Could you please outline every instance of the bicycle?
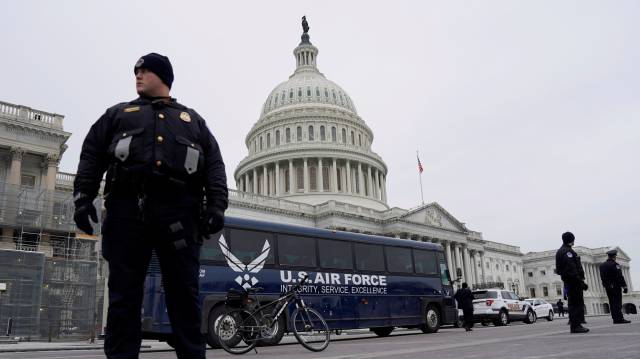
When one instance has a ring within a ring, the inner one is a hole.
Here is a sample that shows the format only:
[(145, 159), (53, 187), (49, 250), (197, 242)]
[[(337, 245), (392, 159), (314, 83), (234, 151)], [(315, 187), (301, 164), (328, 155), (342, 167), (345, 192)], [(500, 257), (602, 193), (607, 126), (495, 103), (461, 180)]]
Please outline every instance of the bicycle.
[[(296, 307), (291, 315), (290, 328), (298, 342), (305, 348), (311, 351), (320, 352), (327, 348), (330, 341), (330, 331), (323, 317), (314, 309), (307, 306), (301, 297), (299, 290), (309, 276), (304, 276), (301, 281), (290, 289), (279, 298), (262, 306), (256, 293), (263, 288), (252, 288), (243, 293), (230, 290), (227, 296), (229, 301), (237, 304), (238, 300), (242, 303), (240, 308), (232, 310), (220, 317), (216, 326), (216, 333), (220, 339), (219, 343), (224, 350), (232, 354), (244, 354), (255, 348), (259, 342), (271, 339), (280, 332), (278, 326), (284, 322), (280, 320), (290, 303), (295, 303)], [(253, 293), (253, 298), (248, 297)]]

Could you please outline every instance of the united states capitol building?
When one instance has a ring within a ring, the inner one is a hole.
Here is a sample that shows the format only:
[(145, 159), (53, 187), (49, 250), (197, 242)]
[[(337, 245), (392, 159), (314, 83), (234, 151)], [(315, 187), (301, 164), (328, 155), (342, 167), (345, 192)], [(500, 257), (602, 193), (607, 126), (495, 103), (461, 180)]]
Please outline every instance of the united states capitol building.
[[(519, 247), (486, 239), (480, 231), (472, 230), (436, 202), (409, 209), (390, 206), (387, 200), (387, 190), (398, 191), (387, 187), (388, 168), (383, 159), (371, 149), (375, 134), (357, 112), (355, 102), (346, 91), (318, 70), (318, 48), (311, 43), (307, 32), (293, 52), (295, 68), (287, 80), (279, 84), (268, 94), (259, 118), (246, 136), (247, 155), (232, 173), (237, 190), (230, 189), (230, 206), (226, 215), (437, 243), (442, 245), (450, 271), (475, 288), (500, 287), (513, 290), (523, 296), (544, 298), (554, 302), (562, 296), (562, 281), (554, 272), (556, 247), (543, 252), (522, 253)], [(2, 296), (0, 322), (5, 322), (9, 316), (30, 318), (29, 330), (35, 332), (55, 321), (61, 326), (79, 326), (93, 309), (101, 317), (103, 277), (98, 242), (101, 236), (80, 235), (73, 224), (72, 185), (74, 174), (58, 172), (58, 164), (71, 134), (63, 130), (64, 116), (30, 108), (26, 106), (0, 102), (0, 255), (13, 260), (0, 265), (0, 282), (9, 284)], [(608, 247), (596, 248), (577, 247), (576, 251), (581, 256), (589, 289), (585, 294), (587, 314), (605, 314), (609, 311), (605, 292), (600, 282), (598, 266), (605, 260)], [(33, 277), (29, 288), (14, 278), (18, 260), (28, 252), (37, 255), (28, 269)], [(628, 283), (631, 284), (628, 255), (618, 247), (618, 260)], [(640, 302), (638, 292), (623, 296), (624, 309), (632, 313)], [(87, 274), (96, 279), (96, 284), (87, 283)], [(84, 308), (83, 315), (73, 313), (76, 307)], [(93, 303), (86, 301), (87, 295), (96, 297)], [(76, 262), (86, 266), (74, 267)]]

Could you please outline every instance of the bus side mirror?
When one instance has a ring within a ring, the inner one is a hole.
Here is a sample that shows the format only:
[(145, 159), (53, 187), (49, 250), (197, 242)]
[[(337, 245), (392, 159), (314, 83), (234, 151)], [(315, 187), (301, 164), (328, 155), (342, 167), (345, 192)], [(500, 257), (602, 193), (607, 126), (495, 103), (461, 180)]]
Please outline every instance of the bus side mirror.
[(449, 269), (445, 269), (445, 273), (447, 278), (449, 281), (450, 282), (451, 282), (451, 278)]

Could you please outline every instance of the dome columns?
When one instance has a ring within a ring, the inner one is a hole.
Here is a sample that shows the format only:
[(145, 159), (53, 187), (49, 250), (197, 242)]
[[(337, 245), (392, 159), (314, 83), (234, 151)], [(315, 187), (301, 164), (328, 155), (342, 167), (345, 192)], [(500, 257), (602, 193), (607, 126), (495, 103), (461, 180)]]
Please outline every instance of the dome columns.
[(369, 198), (386, 204), (386, 174), (378, 167), (365, 162), (324, 156), (306, 156), (302, 157), (275, 161), (258, 165), (239, 174), (237, 180), (237, 186), (238, 190), (266, 196), (283, 198), (309, 194), (343, 194), (353, 196)]

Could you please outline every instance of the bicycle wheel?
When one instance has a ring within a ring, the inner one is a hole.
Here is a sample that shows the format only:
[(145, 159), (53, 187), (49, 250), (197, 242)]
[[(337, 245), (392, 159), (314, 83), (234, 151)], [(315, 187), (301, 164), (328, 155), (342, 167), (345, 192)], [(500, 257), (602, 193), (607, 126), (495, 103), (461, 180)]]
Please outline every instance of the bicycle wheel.
[(256, 342), (259, 337), (260, 328), (255, 318), (247, 310), (233, 310), (228, 313), (221, 315), (216, 326), (216, 333), (218, 337), (220, 345), (227, 352), (233, 354), (243, 354), (251, 350), (256, 346)]
[(292, 326), (295, 337), (302, 346), (311, 351), (318, 352), (324, 350), (328, 346), (330, 339), (330, 332), (327, 324), (320, 314), (315, 310), (311, 308), (306, 308), (296, 308), (292, 315)]

